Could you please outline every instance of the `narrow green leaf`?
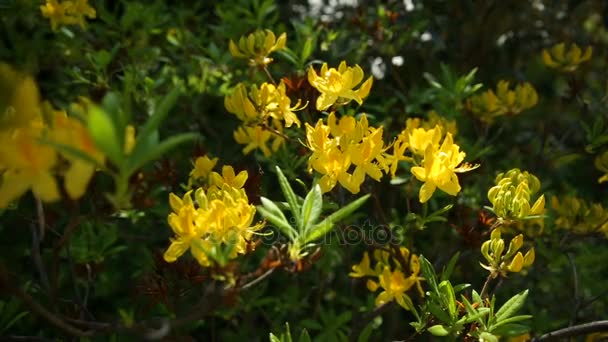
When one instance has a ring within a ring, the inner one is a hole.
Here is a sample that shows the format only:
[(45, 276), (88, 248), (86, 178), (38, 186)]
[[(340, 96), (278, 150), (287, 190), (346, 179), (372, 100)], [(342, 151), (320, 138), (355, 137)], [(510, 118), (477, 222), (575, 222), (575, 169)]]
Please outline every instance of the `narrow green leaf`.
[(453, 286), (455, 294), (456, 293), (458, 293), (470, 287), (472, 285), (470, 284), (460, 284)]
[(457, 307), (454, 290), (450, 282), (448, 281), (441, 281), (438, 286), (438, 288), (442, 298), (444, 307), (447, 307), (449, 313), (453, 320), (457, 319), (456, 318), (458, 313), (457, 311)]
[(517, 294), (510, 299), (496, 312), (495, 316), (497, 323), (504, 319), (508, 318), (520, 309), (523, 305), (525, 301), (528, 294), (528, 290), (526, 290), (518, 294)]
[(173, 149), (177, 146), (188, 141), (199, 139), (199, 135), (195, 133), (184, 133), (182, 134), (176, 135), (166, 139), (152, 149), (149, 149), (145, 151), (140, 151), (140, 154), (131, 154), (128, 163), (127, 173), (130, 175), (134, 173), (138, 169), (142, 167), (149, 162), (157, 159), (167, 152)]
[(450, 260), (446, 266), (443, 271), (440, 279), (443, 281), (448, 280), (452, 273), (460, 255), (460, 252), (456, 252)]
[(486, 342), (497, 342), (499, 341), (498, 337), (488, 332), (482, 332), (479, 337), (480, 337), (480, 340)]
[(323, 202), (322, 195), (322, 191), (319, 185), (317, 183), (307, 195), (304, 201), (301, 209), (302, 227), (299, 227), (302, 229), (301, 233), (304, 233), (310, 229), (310, 228), (317, 220), (322, 211)]
[(436, 304), (437, 303), (428, 302), (427, 307), (428, 311), (436, 318), (440, 320), (440, 321), (448, 324), (452, 323), (452, 320), (449, 314)]
[(514, 323), (510, 323), (512, 324), (506, 324), (496, 329), (493, 329), (492, 332), (493, 333), (500, 336), (508, 337), (521, 335), (529, 332), (530, 331), (530, 327), (526, 325), (522, 324)]
[(475, 313), (471, 313), (459, 320), (459, 323), (463, 324), (467, 324), (476, 321), (481, 322), (480, 320), (485, 316), (486, 316), (490, 313), (490, 309), (488, 308), (478, 308)]
[(295, 238), (297, 233), (291, 225), (285, 220), (281, 217), (274, 214), (269, 210), (263, 206), (256, 206), (257, 210), (262, 216), (273, 224), (276, 228), (293, 241)]
[(294, 192), (287, 179), (280, 168), (276, 166), (277, 175), (278, 175), (279, 184), (286, 199), (289, 205), (291, 211), (295, 219), (298, 226), (302, 226), (302, 222), (300, 214), (300, 208), (298, 204), (297, 198)]
[(334, 224), (346, 218), (361, 206), (365, 203), (365, 201), (371, 196), (367, 194), (350, 203), (346, 206), (333, 213), (327, 217), (308, 231), (303, 243), (311, 242), (323, 236), (330, 231), (334, 226)]
[(277, 336), (272, 333), (270, 333), (269, 336), (270, 342), (282, 342)]
[(304, 329), (306, 328), (302, 329), (301, 333), (298, 339), (298, 342), (311, 342), (311, 339), (309, 334), (307, 330), (308, 329)]
[(514, 316), (507, 318), (501, 320), (495, 324), (492, 325), (492, 331), (493, 331), (499, 327), (504, 325), (513, 323), (529, 319), (533, 317), (532, 315), (516, 315), (518, 316)]
[(105, 154), (109, 160), (119, 167), (121, 168), (124, 158), (122, 147), (120, 144), (114, 123), (109, 115), (102, 109), (96, 106), (91, 106), (89, 113), (87, 125), (92, 138), (97, 148)]
[(301, 52), (300, 61), (303, 63), (307, 60), (310, 55), (311, 55), (313, 46), (313, 39), (309, 37), (310, 38), (307, 38), (304, 44)]
[(422, 255), (421, 254), (419, 259), (421, 266), (421, 270), (426, 281), (433, 293), (438, 294), (439, 294), (437, 283), (437, 280), (434, 269), (431, 263)]
[(138, 136), (144, 139), (148, 137), (153, 131), (156, 131), (162, 122), (166, 117), (171, 109), (175, 104), (181, 92), (180, 87), (175, 87), (157, 104), (154, 112), (139, 131)]

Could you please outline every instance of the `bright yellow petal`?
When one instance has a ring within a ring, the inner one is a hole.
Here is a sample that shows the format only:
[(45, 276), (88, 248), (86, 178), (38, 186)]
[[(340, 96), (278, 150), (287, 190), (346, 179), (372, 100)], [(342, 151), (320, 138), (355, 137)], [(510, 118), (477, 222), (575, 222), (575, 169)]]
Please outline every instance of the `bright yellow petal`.
[(85, 161), (81, 160), (74, 160), (71, 165), (69, 169), (65, 172), (64, 178), (65, 188), (67, 193), (71, 199), (77, 199), (81, 197), (85, 192), (88, 184), (95, 170), (95, 166)]
[(10, 172), (6, 172), (3, 176), (0, 182), (0, 208), (4, 208), (11, 202), (17, 199), (21, 196), (28, 190), (31, 185), (28, 177), (22, 173), (17, 174)]
[(190, 246), (187, 240), (178, 238), (178, 239), (172, 241), (172, 243), (164, 254), (163, 257), (166, 262), (174, 262), (182, 255), (187, 251)]
[(55, 179), (50, 173), (46, 172), (41, 172), (35, 180), (32, 181), (32, 190), (36, 196), (45, 202), (50, 202), (59, 200), (60, 196), (59, 190)]
[(419, 193), (419, 197), (420, 203), (424, 203), (428, 201), (431, 197), (435, 191), (437, 186), (432, 182), (430, 181), (426, 181), (421, 187)]

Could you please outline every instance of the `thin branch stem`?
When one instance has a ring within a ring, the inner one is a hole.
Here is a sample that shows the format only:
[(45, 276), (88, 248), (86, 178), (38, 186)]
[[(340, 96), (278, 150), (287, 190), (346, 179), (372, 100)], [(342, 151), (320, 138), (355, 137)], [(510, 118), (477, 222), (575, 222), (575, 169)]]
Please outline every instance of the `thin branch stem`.
[(563, 339), (569, 337), (579, 336), (593, 333), (602, 332), (608, 332), (608, 320), (604, 320), (602, 321), (597, 321), (578, 325), (561, 329), (551, 332), (544, 334), (531, 340), (534, 342), (547, 341), (555, 341)]
[(244, 290), (249, 288), (255, 285), (263, 280), (270, 275), (275, 271), (275, 268), (271, 268), (261, 275), (253, 280), (245, 284), (240, 287), (240, 290)]
[(492, 280), (493, 279), (492, 274), (489, 274), (483, 286), (481, 291), (480, 296), (482, 299), (488, 297), (489, 286)]

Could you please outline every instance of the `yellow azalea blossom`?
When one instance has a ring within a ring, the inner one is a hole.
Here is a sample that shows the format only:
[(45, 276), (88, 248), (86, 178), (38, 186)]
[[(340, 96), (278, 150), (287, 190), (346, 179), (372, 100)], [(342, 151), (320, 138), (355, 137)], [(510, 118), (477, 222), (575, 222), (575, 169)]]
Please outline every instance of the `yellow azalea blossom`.
[(423, 166), (415, 166), (411, 168), (412, 174), (420, 181), (424, 182), (419, 193), (419, 199), (421, 203), (427, 202), (431, 197), (437, 188), (453, 196), (455, 196), (461, 189), (456, 172), (464, 172), (472, 170), (474, 167), (466, 165), (460, 168), (457, 167), (464, 159), (466, 153), (459, 151), (459, 146), (453, 143), (453, 139), (451, 134), (447, 133), (442, 145), (438, 150), (431, 144), (427, 145), (423, 162)]
[(583, 199), (572, 196), (564, 196), (560, 198), (554, 196), (551, 199), (551, 208), (556, 215), (555, 226), (559, 229), (566, 230), (578, 234), (585, 234), (602, 233), (608, 238), (608, 210), (603, 207), (601, 203), (592, 203), (588, 202)]
[(18, 128), (26, 128), (32, 121), (41, 119), (41, 114), (39, 94), (37, 86), (32, 78), (16, 71), (10, 66), (0, 62), (0, 134), (11, 131)]
[[(369, 126), (366, 116), (362, 114), (359, 121), (352, 117), (346, 116), (337, 121), (334, 113), (330, 113), (327, 126), (320, 119), (314, 127), (306, 124), (307, 147), (311, 150), (312, 154), (309, 158), (308, 166), (309, 172), (316, 171), (323, 175), (319, 181), (322, 191), (329, 192), (338, 182), (352, 193), (358, 193), (366, 175), (378, 181), (382, 178), (382, 171), (388, 171), (390, 158), (384, 155), (385, 148), (382, 137), (383, 129)], [(349, 171), (351, 164), (355, 166), (353, 172)]]
[(391, 272), (389, 268), (385, 268), (379, 279), (379, 286), (384, 290), (376, 297), (375, 304), (376, 306), (380, 306), (390, 301), (394, 300), (402, 307), (407, 310), (411, 310), (413, 306), (410, 298), (404, 293), (414, 285), (414, 280), (404, 275), (399, 269)]
[(530, 216), (539, 216), (544, 214), (545, 210), (545, 199), (544, 195), (539, 196), (532, 204), (531, 198), (540, 188), (540, 182), (537, 177), (525, 171), (521, 171), (516, 168), (505, 173), (501, 173), (496, 178), (496, 185), (491, 188), (488, 192), (488, 198), (492, 204), (494, 213), (505, 223), (526, 219)]
[(17, 199), (30, 189), (37, 197), (46, 202), (57, 201), (60, 197), (59, 189), (51, 169), (56, 165), (57, 157), (55, 150), (49, 146), (37, 143), (42, 127), (35, 127), (27, 129), (19, 129), (9, 136), (2, 137), (0, 144), (0, 164), (6, 168), (2, 174), (0, 186), (0, 208), (4, 208), (11, 202)]
[(285, 122), (285, 127), (289, 127), (294, 124), (300, 128), (300, 122), (294, 112), (303, 108), (299, 101), (292, 108), (290, 99), (286, 93), (286, 86), (282, 81), (278, 86), (268, 83), (263, 83), (260, 87), (252, 86), (248, 92), (246, 87), (243, 83), (239, 83), (232, 94), (225, 97), (224, 102), (226, 109), (237, 116), (243, 122), (247, 124), (256, 123), (268, 124), (270, 118), (276, 120)]
[[(85, 154), (101, 166), (104, 163), (105, 157), (96, 147), (86, 127), (79, 121), (73, 118), (67, 116), (66, 112), (62, 110), (53, 110), (53, 124), (51, 132), (49, 133), (51, 140), (58, 143), (72, 148), (80, 152)], [(65, 189), (70, 198), (75, 199), (80, 198), (85, 192), (88, 184), (97, 166), (89, 161), (84, 159), (79, 158), (69, 153), (62, 153), (63, 157), (71, 163), (64, 175)], [(51, 105), (46, 104), (47, 107)]]
[(416, 286), (419, 296), (425, 296), (420, 283), (422, 279), (420, 276), (420, 262), (418, 256), (410, 253), (407, 248), (403, 247), (399, 249), (399, 255), (393, 255), (387, 250), (376, 249), (373, 253), (375, 264), (372, 269), (369, 255), (366, 251), (360, 263), (352, 266), (352, 271), (349, 275), (355, 278), (368, 278), (366, 284), (367, 288), (374, 293), (378, 288), (382, 290), (376, 298), (375, 302), (376, 306), (382, 305), (394, 300), (406, 310), (411, 310), (412, 304), (410, 297), (405, 293), (415, 286)]
[(286, 33), (283, 33), (277, 38), (273, 32), (267, 29), (265, 30), (258, 30), (246, 36), (242, 36), (239, 40), (238, 45), (231, 39), (229, 43), (229, 50), (233, 57), (249, 59), (250, 65), (263, 67), (274, 60), (268, 56), (273, 52), (281, 50), (285, 48), (287, 38)]
[(600, 183), (608, 182), (608, 150), (603, 153), (599, 155), (595, 158), (594, 164), (596, 168), (600, 171), (604, 173), (598, 180), (598, 183), (602, 184)]
[(308, 73), (308, 82), (321, 93), (316, 102), (316, 107), (318, 111), (323, 111), (335, 104), (343, 105), (354, 99), (360, 106), (364, 98), (368, 96), (373, 82), (373, 77), (371, 76), (356, 90), (353, 89), (362, 82), (364, 75), (363, 71), (357, 64), (353, 67), (347, 67), (346, 62), (342, 61), (337, 69), (328, 67), (326, 63), (323, 64), (319, 74), (316, 73), (313, 67), (310, 67)]
[(228, 257), (233, 258), (248, 251), (247, 247), (254, 233), (262, 227), (261, 223), (252, 225), (255, 214), (255, 206), (249, 204), (247, 196), (244, 190), (232, 186), (242, 186), (246, 180), (248, 173), (242, 172), (235, 176), (232, 167), (225, 166), (223, 172), (223, 176), (218, 175), (222, 180), (221, 188), (214, 185), (208, 189), (198, 188), (194, 193), (196, 200), (196, 206), (191, 196), (192, 191), (187, 192), (182, 199), (171, 193), (169, 202), (173, 212), (169, 214), (168, 221), (175, 235), (163, 258), (168, 262), (173, 262), (187, 251), (189, 250), (201, 266), (211, 266), (213, 262), (208, 255), (215, 246), (231, 244), (234, 246)]
[(509, 272), (514, 273), (518, 273), (530, 267), (533, 263), (535, 259), (535, 253), (534, 248), (530, 248), (524, 256), (519, 249), (522, 249), (524, 237), (520, 234), (512, 238), (506, 251), (505, 250), (505, 242), (501, 237), (501, 228), (495, 228), (492, 232), (489, 240), (485, 241), (481, 247), (481, 251), (482, 255), (486, 260), (488, 264), (479, 263), (483, 268), (489, 271), (492, 278), (495, 278), (499, 276), (506, 277)]
[(466, 103), (467, 108), (486, 122), (491, 122), (496, 117), (503, 115), (515, 115), (533, 107), (538, 103), (538, 95), (533, 86), (529, 83), (518, 84), (513, 90), (509, 89), (509, 82), (502, 80), (497, 85), (495, 92), (491, 89), (481, 94), (470, 97)]
[(45, 5), (39, 7), (43, 16), (50, 19), (52, 29), (55, 30), (61, 25), (78, 25), (83, 29), (85, 26), (85, 16), (93, 20), (96, 16), (96, 12), (94, 8), (89, 5), (88, 0), (72, 0), (68, 1), (46, 0)]
[(218, 162), (218, 158), (211, 159), (207, 156), (203, 156), (197, 158), (194, 163), (194, 167), (190, 173), (189, 176), (191, 180), (194, 180), (202, 178), (207, 178), (210, 174), (212, 170)]
[(435, 126), (435, 128), (428, 130), (424, 128), (416, 128), (412, 130), (409, 136), (409, 147), (411, 151), (415, 154), (421, 155), (425, 155), (426, 150), (429, 145), (432, 149), (436, 149), (439, 147), (439, 143), (442, 137), (442, 130), (440, 126)]
[[(239, 126), (233, 135), (237, 143), (246, 145), (243, 149), (243, 153), (246, 155), (255, 149), (260, 149), (265, 157), (270, 157), (273, 153), (277, 151), (284, 142), (284, 138), (259, 125), (254, 126)], [(269, 149), (268, 144), (272, 138), (272, 144)]]
[(241, 171), (236, 175), (232, 166), (228, 165), (224, 165), (222, 169), (222, 174), (215, 172), (211, 172), (210, 177), (210, 184), (215, 186), (221, 189), (225, 184), (232, 188), (241, 189), (244, 185), (248, 177), (247, 171)]
[(566, 44), (562, 42), (553, 46), (550, 50), (543, 49), (542, 55), (543, 63), (548, 67), (557, 69), (563, 72), (572, 72), (578, 69), (579, 65), (591, 59), (593, 50), (592, 47), (586, 47), (584, 54), (577, 44), (573, 43), (570, 47), (568, 51), (566, 51)]

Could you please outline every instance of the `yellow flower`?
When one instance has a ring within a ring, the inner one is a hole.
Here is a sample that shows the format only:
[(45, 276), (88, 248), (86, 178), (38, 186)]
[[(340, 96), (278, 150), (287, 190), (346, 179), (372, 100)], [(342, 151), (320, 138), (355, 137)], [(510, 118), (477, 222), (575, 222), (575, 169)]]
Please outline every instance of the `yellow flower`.
[(549, 51), (543, 48), (542, 57), (543, 61), (546, 66), (557, 69), (563, 72), (573, 72), (583, 63), (590, 60), (592, 56), (592, 47), (586, 47), (584, 54), (577, 44), (573, 43), (568, 51), (566, 53), (566, 46), (563, 42), (553, 46)]
[(238, 45), (230, 39), (229, 46), (230, 53), (237, 58), (247, 58), (252, 66), (265, 66), (274, 60), (268, 56), (273, 52), (284, 49), (286, 44), (286, 33), (282, 33), (277, 39), (273, 31), (267, 30), (258, 30), (246, 36), (242, 36), (239, 40)]
[(10, 66), (0, 62), (0, 134), (14, 130), (14, 129), (27, 127), (33, 121), (41, 119), (39, 92), (37, 87), (33, 79), (16, 71)]
[(486, 122), (491, 122), (496, 117), (503, 115), (515, 115), (520, 113), (535, 106), (538, 101), (538, 95), (533, 86), (529, 83), (518, 84), (513, 90), (509, 90), (509, 81), (500, 80), (496, 88), (496, 93), (491, 89), (481, 94), (470, 97), (466, 103), (467, 108)]
[(242, 171), (236, 176), (233, 167), (229, 165), (225, 165), (222, 169), (222, 175), (216, 172), (211, 172), (210, 177), (210, 183), (220, 189), (225, 185), (234, 188), (238, 189), (242, 189), (248, 177), (247, 171)]
[(224, 101), (226, 109), (237, 116), (240, 120), (247, 124), (254, 123), (259, 123), (268, 124), (268, 118), (285, 122), (285, 127), (289, 127), (294, 124), (300, 128), (300, 122), (294, 112), (303, 108), (300, 105), (300, 100), (295, 106), (291, 107), (291, 101), (286, 92), (286, 86), (282, 81), (278, 86), (268, 83), (263, 83), (260, 87), (252, 86), (248, 94), (246, 86), (242, 83), (239, 83), (232, 94), (226, 96)]
[(604, 175), (599, 178), (598, 181), (600, 184), (608, 181), (608, 150), (603, 153), (599, 155), (595, 158), (594, 164), (596, 168), (600, 171), (604, 173)]
[(231, 180), (222, 184), (221, 188), (213, 187), (206, 192), (201, 187), (195, 191), (196, 207), (191, 196), (192, 191), (187, 192), (181, 199), (174, 194), (170, 194), (169, 202), (173, 212), (169, 214), (168, 221), (175, 235), (163, 258), (168, 262), (173, 262), (189, 249), (201, 266), (209, 266), (213, 263), (208, 254), (217, 246), (231, 244), (235, 247), (227, 257), (234, 258), (239, 254), (246, 254), (248, 244), (254, 233), (262, 227), (262, 223), (252, 225), (256, 207), (248, 203), (248, 198), (243, 190), (234, 187), (231, 185), (241, 185), (246, 181), (247, 173), (241, 173), (233, 178), (234, 173), (231, 167), (225, 167), (221, 181)]
[(413, 129), (409, 135), (409, 147), (411, 151), (415, 154), (421, 155), (425, 155), (428, 146), (430, 146), (434, 149), (438, 148), (442, 135), (442, 130), (440, 126), (435, 126), (435, 128), (429, 130), (422, 128), (417, 128)]
[(53, 30), (57, 29), (59, 25), (71, 25), (78, 24), (81, 28), (85, 28), (85, 16), (91, 19), (96, 17), (96, 10), (88, 4), (88, 0), (77, 0), (63, 1), (59, 2), (58, 0), (46, 0), (45, 5), (40, 7), (43, 16), (49, 18), (51, 21), (51, 26)]
[[(388, 171), (390, 158), (386, 158), (383, 153), (385, 149), (382, 137), (383, 132), (382, 128), (377, 129), (368, 125), (366, 116), (362, 114), (359, 122), (352, 117), (346, 116), (336, 122), (335, 114), (331, 113), (328, 118), (328, 125), (324, 125), (322, 120), (318, 121), (315, 128), (306, 123), (307, 147), (313, 152), (309, 159), (308, 166), (309, 172), (316, 171), (323, 174), (319, 182), (323, 192), (329, 192), (338, 182), (352, 193), (358, 193), (366, 175), (378, 181), (382, 178), (382, 170)], [(356, 165), (354, 171), (349, 173), (350, 164)]]
[(348, 273), (350, 277), (358, 278), (368, 276), (377, 276), (380, 274), (370, 268), (370, 261), (368, 252), (364, 252), (364, 254), (362, 260), (359, 264), (355, 265), (352, 266), (352, 272)]
[(391, 271), (387, 266), (379, 277), (379, 286), (384, 290), (376, 298), (375, 305), (379, 306), (391, 301), (394, 300), (402, 307), (407, 310), (411, 310), (412, 306), (411, 300), (405, 292), (411, 288), (414, 284), (414, 280), (409, 277), (405, 277), (403, 273), (399, 270)]
[(357, 65), (353, 67), (347, 67), (346, 62), (342, 61), (337, 70), (333, 68), (328, 68), (326, 62), (322, 65), (319, 76), (315, 71), (313, 67), (310, 67), (308, 73), (308, 82), (321, 93), (316, 102), (316, 108), (320, 111), (324, 111), (336, 103), (341, 106), (354, 99), (360, 106), (364, 98), (368, 96), (373, 82), (373, 77), (370, 76), (357, 90), (353, 90), (364, 78), (363, 70)]
[[(245, 155), (256, 149), (260, 149), (263, 153), (265, 157), (270, 157), (272, 153), (277, 151), (284, 142), (284, 138), (259, 125), (254, 126), (240, 126), (234, 133), (234, 138), (237, 143), (247, 145), (243, 148), (243, 152)], [(270, 148), (266, 145), (270, 142), (271, 138), (274, 139)]]
[[(105, 157), (96, 147), (86, 127), (79, 121), (73, 118), (67, 116), (66, 112), (62, 110), (52, 110), (49, 104), (45, 104), (47, 110), (53, 112), (53, 124), (51, 132), (49, 134), (52, 141), (71, 147), (93, 159), (96, 163), (100, 165), (104, 163)], [(66, 191), (70, 198), (75, 199), (80, 198), (85, 192), (88, 184), (97, 166), (84, 159), (79, 158), (69, 153), (62, 153), (63, 157), (71, 163), (64, 175), (64, 179)]]
[(215, 166), (217, 164), (218, 158), (211, 159), (206, 155), (202, 157), (199, 157), (195, 160), (194, 167), (190, 173), (190, 179), (194, 180), (208, 177), (212, 170)]
[(60, 196), (57, 183), (52, 173), (52, 169), (57, 160), (56, 151), (47, 145), (43, 145), (37, 142), (42, 126), (28, 129), (18, 129), (13, 134), (1, 137), (0, 146), (0, 166), (5, 166), (0, 185), (0, 208), (4, 208), (11, 202), (17, 199), (27, 191), (31, 189), (34, 194), (43, 201), (48, 202), (59, 200)]
[(439, 150), (435, 149), (430, 143), (426, 148), (422, 167), (416, 166), (411, 168), (412, 174), (420, 181), (424, 182), (419, 193), (419, 199), (421, 203), (427, 202), (431, 197), (437, 188), (453, 196), (455, 196), (461, 189), (456, 173), (469, 171), (474, 168), (466, 165), (462, 168), (456, 168), (463, 161), (466, 154), (459, 150), (459, 146), (453, 143), (452, 135), (448, 132)]

